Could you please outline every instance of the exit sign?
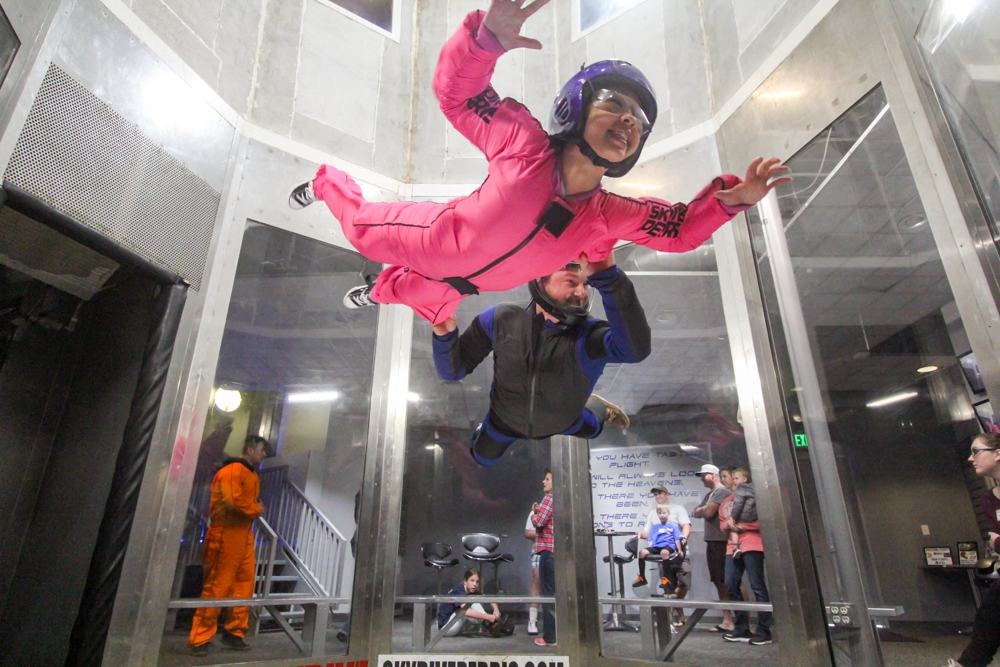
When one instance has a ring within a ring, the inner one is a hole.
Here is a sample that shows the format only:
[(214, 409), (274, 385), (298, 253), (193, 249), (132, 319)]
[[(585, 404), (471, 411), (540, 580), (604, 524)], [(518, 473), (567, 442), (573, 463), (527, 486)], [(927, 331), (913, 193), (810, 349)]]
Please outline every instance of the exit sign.
[(796, 433), (794, 436), (795, 447), (803, 448), (808, 447), (808, 443), (806, 435)]

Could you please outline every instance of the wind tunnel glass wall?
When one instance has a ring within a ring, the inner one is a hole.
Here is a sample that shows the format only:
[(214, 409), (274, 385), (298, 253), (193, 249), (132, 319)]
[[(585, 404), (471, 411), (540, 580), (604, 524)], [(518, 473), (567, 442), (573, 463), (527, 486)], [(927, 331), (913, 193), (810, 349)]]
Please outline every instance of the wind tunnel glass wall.
[[(640, 363), (609, 366), (594, 391), (625, 409), (632, 422), (626, 431), (607, 428), (590, 446), (598, 595), (601, 599), (624, 598), (622, 605), (601, 604), (604, 656), (662, 661), (673, 623), (683, 623), (687, 614), (678, 608), (671, 614), (665, 595), (680, 595), (693, 600), (719, 601), (719, 592), (710, 577), (707, 552), (709, 543), (726, 548), (719, 532), (705, 530), (705, 521), (692, 515), (709, 490), (696, 474), (704, 463), (724, 468), (749, 467), (718, 276), (710, 243), (690, 253), (652, 257), (647, 249), (633, 246), (617, 250), (618, 265), (632, 278), (652, 332), (652, 354)], [(662, 586), (660, 566), (655, 562), (644, 563), (646, 584), (638, 580), (640, 561), (633, 552), (650, 547), (647, 539), (631, 540), (656, 514), (657, 502), (651, 491), (658, 486), (668, 490), (667, 503), (674, 508), (667, 518), (689, 533), (686, 564)], [(743, 664), (745, 645), (723, 642), (720, 634), (701, 631), (724, 622), (720, 612), (710, 612), (701, 621), (700, 629), (687, 637), (672, 656), (675, 662), (694, 665)], [(760, 646), (757, 651), (761, 664), (777, 661), (777, 646)], [(633, 599), (658, 602), (649, 618), (640, 616), (640, 606), (627, 604)], [(622, 562), (621, 570), (605, 560), (612, 553)], [(593, 316), (604, 319), (604, 308), (595, 303)]]
[(929, 4), (915, 37), (920, 45), (937, 93), (982, 207), (994, 241), (1000, 238), (1000, 118), (996, 111), (1000, 103), (1000, 49), (997, 38), (1000, 33), (1000, 5), (991, 2), (963, 3), (957, 7), (938, 1)]
[[(491, 468), (480, 466), (470, 455), (471, 436), (487, 412), (494, 364), (490, 356), (460, 382), (441, 381), (434, 367), (431, 324), (415, 317), (412, 344), (400, 542), (401, 567), (397, 587), (406, 596), (444, 594), (463, 583), (463, 573), (472, 567), (481, 574), (481, 590), (487, 594), (526, 596), (531, 595), (533, 542), (524, 537), (525, 525), (533, 503), (543, 500), (542, 480), (550, 462), (549, 440), (519, 441), (506, 452), (501, 463)], [(469, 653), (525, 654), (535, 649), (526, 632), (527, 605), (500, 605), (518, 624), (513, 636), (497, 638), (469, 636), (479, 634), (479, 628), (470, 626), (461, 636), (442, 638), (430, 651), (445, 653)], [(500, 303), (528, 304), (528, 290), (522, 287), (508, 292), (482, 294), (464, 299), (457, 311), (459, 330), (463, 332), (480, 312)], [(423, 652), (413, 645), (413, 605), (407, 604), (395, 623), (393, 650), (399, 652)], [(499, 545), (492, 549), (496, 558), (470, 558), (465, 554), (475, 552), (475, 545), (463, 546), (463, 537), (480, 534), (499, 537)], [(429, 605), (426, 612), (433, 632), (437, 632), (436, 605)], [(439, 548), (441, 557), (430, 556), (436, 567), (424, 556)]]
[[(368, 417), (378, 309), (348, 310), (342, 304), (342, 295), (357, 282), (364, 260), (358, 254), (258, 223), (247, 222), (216, 372), (216, 389), (209, 404), (172, 598), (199, 598), (207, 576), (216, 597), (239, 597), (219, 594), (227, 565), (223, 557), (209, 563), (206, 545), (219, 538), (224, 549), (230, 536), (207, 533), (209, 518), (218, 516), (212, 481), (220, 467), (240, 456), (247, 436), (264, 436), (272, 446), (259, 471), (262, 518), (252, 524), (256, 559), (253, 596), (276, 598), (272, 605), (251, 607), (248, 642), (255, 660), (298, 657), (302, 654), (282, 627), (299, 640), (305, 622), (317, 609), (282, 602), (282, 596), (313, 596), (327, 599), (331, 613), (327, 626), (318, 631), (316, 641), (326, 642), (326, 654), (345, 653), (354, 566), (353, 547), (367, 442)], [(164, 638), (160, 665), (192, 664), (186, 656), (193, 610), (177, 610)], [(212, 654), (213, 664), (221, 660), (244, 661), (249, 654), (226, 651)]]
[[(789, 429), (793, 436), (799, 476), (824, 602), (850, 599), (830, 553), (836, 537), (829, 531), (831, 503), (823, 503), (818, 487), (831, 482), (815, 464), (814, 449), (826, 441), (836, 457), (837, 474), (868, 605), (903, 606), (902, 627), (920, 633), (920, 622), (971, 623), (975, 608), (967, 574), (927, 564), (937, 562), (926, 548), (941, 547), (955, 565), (959, 565), (958, 542), (974, 542), (983, 554), (982, 529), (977, 522), (978, 499), (983, 487), (966, 462), (971, 437), (982, 431), (976, 413), (992, 415), (988, 397), (978, 384), (970, 346), (885, 95), (877, 87), (788, 161), (794, 181), (777, 189), (780, 219), (762, 221), (758, 208), (750, 212), (750, 225)], [(911, 664), (901, 643), (884, 641), (881, 650), (887, 665)], [(838, 664), (848, 664), (851, 632), (832, 631)], [(804, 351), (807, 361), (792, 368), (795, 351)], [(805, 410), (814, 397), (820, 410)]]

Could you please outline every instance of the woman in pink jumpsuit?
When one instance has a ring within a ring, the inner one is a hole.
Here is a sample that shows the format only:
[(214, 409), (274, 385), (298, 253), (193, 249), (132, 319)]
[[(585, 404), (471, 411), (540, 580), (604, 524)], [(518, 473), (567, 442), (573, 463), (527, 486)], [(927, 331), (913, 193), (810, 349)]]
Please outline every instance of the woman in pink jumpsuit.
[[(556, 143), (524, 106), (512, 99), (501, 99), (489, 84), (497, 60), (507, 49), (519, 46), (541, 48), (537, 42), (518, 36), (524, 20), (549, 0), (538, 0), (524, 8), (525, 0), (493, 0), (489, 12), (473, 11), (442, 49), (433, 85), (443, 112), (452, 125), (483, 152), (489, 163), (488, 179), (473, 193), (446, 203), (420, 202), (373, 203), (365, 200), (357, 183), (346, 173), (328, 165), (321, 166), (311, 186), (314, 197), (323, 200), (340, 223), (347, 240), (367, 259), (391, 265), (380, 273), (371, 291), (371, 301), (382, 304), (403, 303), (434, 324), (447, 319), (464, 296), (485, 291), (504, 291), (552, 273), (585, 254), (591, 262), (605, 259), (620, 238), (664, 252), (685, 252), (698, 247), (735, 214), (760, 200), (781, 178), (768, 185), (767, 179), (786, 168), (775, 166), (776, 160), (751, 164), (746, 185), (734, 175), (719, 175), (689, 203), (674, 204), (655, 198), (629, 198), (606, 192), (599, 184), (605, 170), (590, 160), (575, 168), (581, 156), (577, 143)], [(607, 143), (597, 150), (603, 158), (617, 150), (633, 164), (653, 122), (641, 128), (635, 116), (645, 113), (655, 119), (655, 100), (649, 87), (652, 108), (611, 113), (605, 135), (587, 143)], [(585, 192), (566, 184), (588, 182)], [(626, 89), (624, 95), (634, 100), (639, 96)], [(587, 117), (587, 132), (597, 122)], [(621, 61), (603, 61), (631, 67)]]

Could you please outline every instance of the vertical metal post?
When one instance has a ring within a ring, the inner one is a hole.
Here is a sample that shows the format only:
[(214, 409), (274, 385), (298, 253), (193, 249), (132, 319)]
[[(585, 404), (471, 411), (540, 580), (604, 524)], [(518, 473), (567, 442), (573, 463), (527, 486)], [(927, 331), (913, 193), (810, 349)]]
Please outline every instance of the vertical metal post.
[(368, 445), (362, 489), (362, 501), (359, 525), (370, 529), (359, 531), (351, 621), (350, 656), (366, 656), (373, 662), (380, 653), (391, 653), (391, 646), (397, 576), (406, 428), (407, 399), (414, 311), (402, 306), (380, 306), (369, 419)]
[(551, 441), (551, 467), (553, 474), (555, 585), (557, 640), (562, 654), (567, 655), (572, 665), (588, 665), (591, 658), (596, 658), (600, 650), (601, 634), (601, 612), (598, 595), (596, 556), (593, 531), (593, 509), (589, 449), (589, 441), (569, 436), (552, 436)]
[(852, 663), (866, 667), (875, 667), (883, 664), (880, 647), (870, 620), (861, 571), (827, 421), (823, 398), (796, 282), (776, 193), (772, 191), (759, 205), (763, 229), (794, 378), (798, 389), (802, 420), (809, 441), (815, 480), (839, 586), (838, 600), (853, 603), (859, 628), (847, 636)]
[(817, 574), (811, 550), (804, 509), (796, 480), (796, 465), (784, 418), (782, 403), (748, 226), (742, 216), (714, 234), (724, 312), (730, 344), (749, 463), (755, 484), (775, 626), (780, 634), (779, 650), (780, 664), (791, 667), (832, 665), (832, 656), (828, 641), (824, 611), (817, 584)]

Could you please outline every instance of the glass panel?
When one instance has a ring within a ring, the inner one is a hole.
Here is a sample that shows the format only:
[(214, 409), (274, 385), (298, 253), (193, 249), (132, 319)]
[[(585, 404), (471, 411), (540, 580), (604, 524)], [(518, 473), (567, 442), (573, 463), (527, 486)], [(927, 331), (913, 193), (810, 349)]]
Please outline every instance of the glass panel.
[[(638, 540), (633, 548), (629, 541), (637, 532), (658, 524), (653, 487), (667, 489), (668, 522), (689, 523), (688, 561), (677, 575), (681, 596), (699, 600), (718, 600), (721, 592), (711, 583), (708, 549), (727, 549), (723, 534), (711, 530), (706, 534), (705, 521), (692, 515), (710, 491), (696, 474), (704, 463), (726, 468), (749, 467), (745, 440), (740, 420), (734, 373), (713, 249), (710, 243), (691, 253), (676, 256), (635, 247), (617, 251), (619, 265), (632, 278), (652, 332), (652, 353), (643, 363), (608, 366), (595, 391), (626, 410), (632, 421), (627, 431), (608, 429), (590, 443), (599, 597), (625, 597), (625, 606), (601, 605), (604, 614), (603, 655), (615, 658), (657, 660), (670, 637), (671, 623), (683, 621), (683, 614), (670, 614), (661, 606), (653, 615), (661, 637), (656, 648), (630, 628), (645, 629), (638, 605), (627, 605), (627, 599), (656, 599), (677, 592), (674, 582), (662, 586), (660, 564), (636, 559), (631, 550), (650, 549), (649, 540)], [(723, 642), (720, 634), (702, 631), (720, 625), (733, 626), (714, 610), (701, 618), (699, 630), (689, 635), (672, 656), (675, 662), (694, 665), (744, 664), (745, 644)], [(777, 664), (777, 645), (755, 647), (755, 664)], [(612, 552), (624, 561), (620, 570), (603, 560)], [(604, 309), (595, 305), (594, 317), (605, 318)], [(646, 585), (636, 578), (644, 569)]]
[(5, 12), (0, 7), (0, 84), (3, 83), (15, 56), (20, 46), (20, 42)]
[[(501, 463), (489, 468), (479, 465), (470, 454), (471, 436), (487, 412), (493, 372), (491, 356), (460, 382), (443, 382), (435, 371), (430, 323), (415, 317), (409, 385), (409, 401), (401, 526), (401, 589), (405, 596), (444, 594), (463, 585), (464, 575), (471, 568), (481, 573), (481, 590), (487, 594), (523, 596), (532, 595), (532, 541), (524, 538), (526, 520), (534, 503), (543, 500), (542, 479), (550, 461), (549, 439), (519, 442), (506, 451)], [(468, 624), (459, 636), (442, 638), (430, 651), (436, 653), (521, 654), (535, 649), (526, 633), (527, 604), (504, 604), (499, 608), (517, 627), (514, 636), (472, 638), (485, 632), (477, 622)], [(530, 300), (526, 287), (506, 292), (484, 294), (464, 299), (457, 312), (460, 331), (464, 331), (478, 314), (492, 305), (511, 302), (525, 304)], [(414, 605), (405, 603), (393, 637), (393, 650), (400, 653), (423, 652), (411, 645)], [(489, 551), (496, 553), (479, 558), (474, 545), (464, 543), (463, 537), (475, 534), (490, 534), (500, 539)], [(425, 609), (432, 633), (438, 632), (437, 607), (431, 604)], [(430, 545), (438, 545), (438, 558), (432, 554)]]
[[(860, 581), (868, 606), (903, 606), (906, 616), (889, 631), (887, 619), (875, 618), (879, 636), (890, 640), (873, 646), (875, 659), (865, 658), (855, 630), (830, 627), (837, 665), (876, 664), (907, 665), (915, 663), (906, 638), (933, 641), (922, 622), (970, 622), (975, 608), (966, 572), (926, 567), (924, 547), (945, 546), (958, 564), (957, 542), (976, 541), (980, 534), (973, 502), (982, 488), (965, 462), (971, 437), (980, 431), (972, 405), (985, 397), (974, 393), (958, 362), (970, 346), (882, 88), (877, 88), (788, 161), (794, 182), (778, 189), (778, 211), (762, 223), (759, 209), (750, 210), (750, 227), (795, 454), (824, 602), (850, 601), (850, 579), (834, 547), (845, 543), (835, 527), (844, 524), (860, 565)], [(922, 656), (934, 664), (946, 662), (962, 645), (934, 643), (922, 647)], [(819, 488), (842, 488), (844, 523), (838, 524), (837, 504)], [(835, 471), (819, 467), (820, 447), (832, 448)]]
[[(356, 283), (365, 260), (355, 253), (250, 221), (244, 236), (216, 372), (216, 386), (206, 421), (172, 598), (198, 598), (204, 587), (214, 597), (316, 596), (330, 599), (329, 605), (302, 606), (290, 603), (251, 607), (246, 638), (256, 660), (300, 657), (299, 649), (280, 627), (287, 625), (298, 640), (306, 619), (333, 610), (327, 624), (322, 624), (327, 653), (345, 653), (353, 582), (355, 536), (364, 466), (377, 318), (377, 309), (347, 310), (342, 304), (342, 294)], [(239, 494), (225, 495), (226, 474), (243, 480), (235, 488), (247, 488), (248, 468), (239, 462), (249, 435), (267, 439), (267, 456), (258, 472), (263, 518), (253, 522), (255, 577), (252, 590), (241, 593), (228, 584), (247, 548), (248, 519), (221, 501)], [(161, 649), (161, 665), (203, 664), (205, 659), (189, 655), (193, 610), (181, 608), (170, 622)], [(211, 662), (245, 662), (247, 654), (236, 651), (212, 651)], [(239, 614), (225, 613), (227, 629), (241, 635)], [(200, 644), (210, 637), (215, 624), (206, 621), (193, 643)], [(217, 646), (226, 636), (211, 640)]]
[(944, 2), (937, 0), (929, 4), (916, 37), (921, 46), (937, 93), (975, 187), (994, 240), (1000, 239), (1000, 121), (996, 110), (1000, 104), (1000, 5), (994, 2)]

